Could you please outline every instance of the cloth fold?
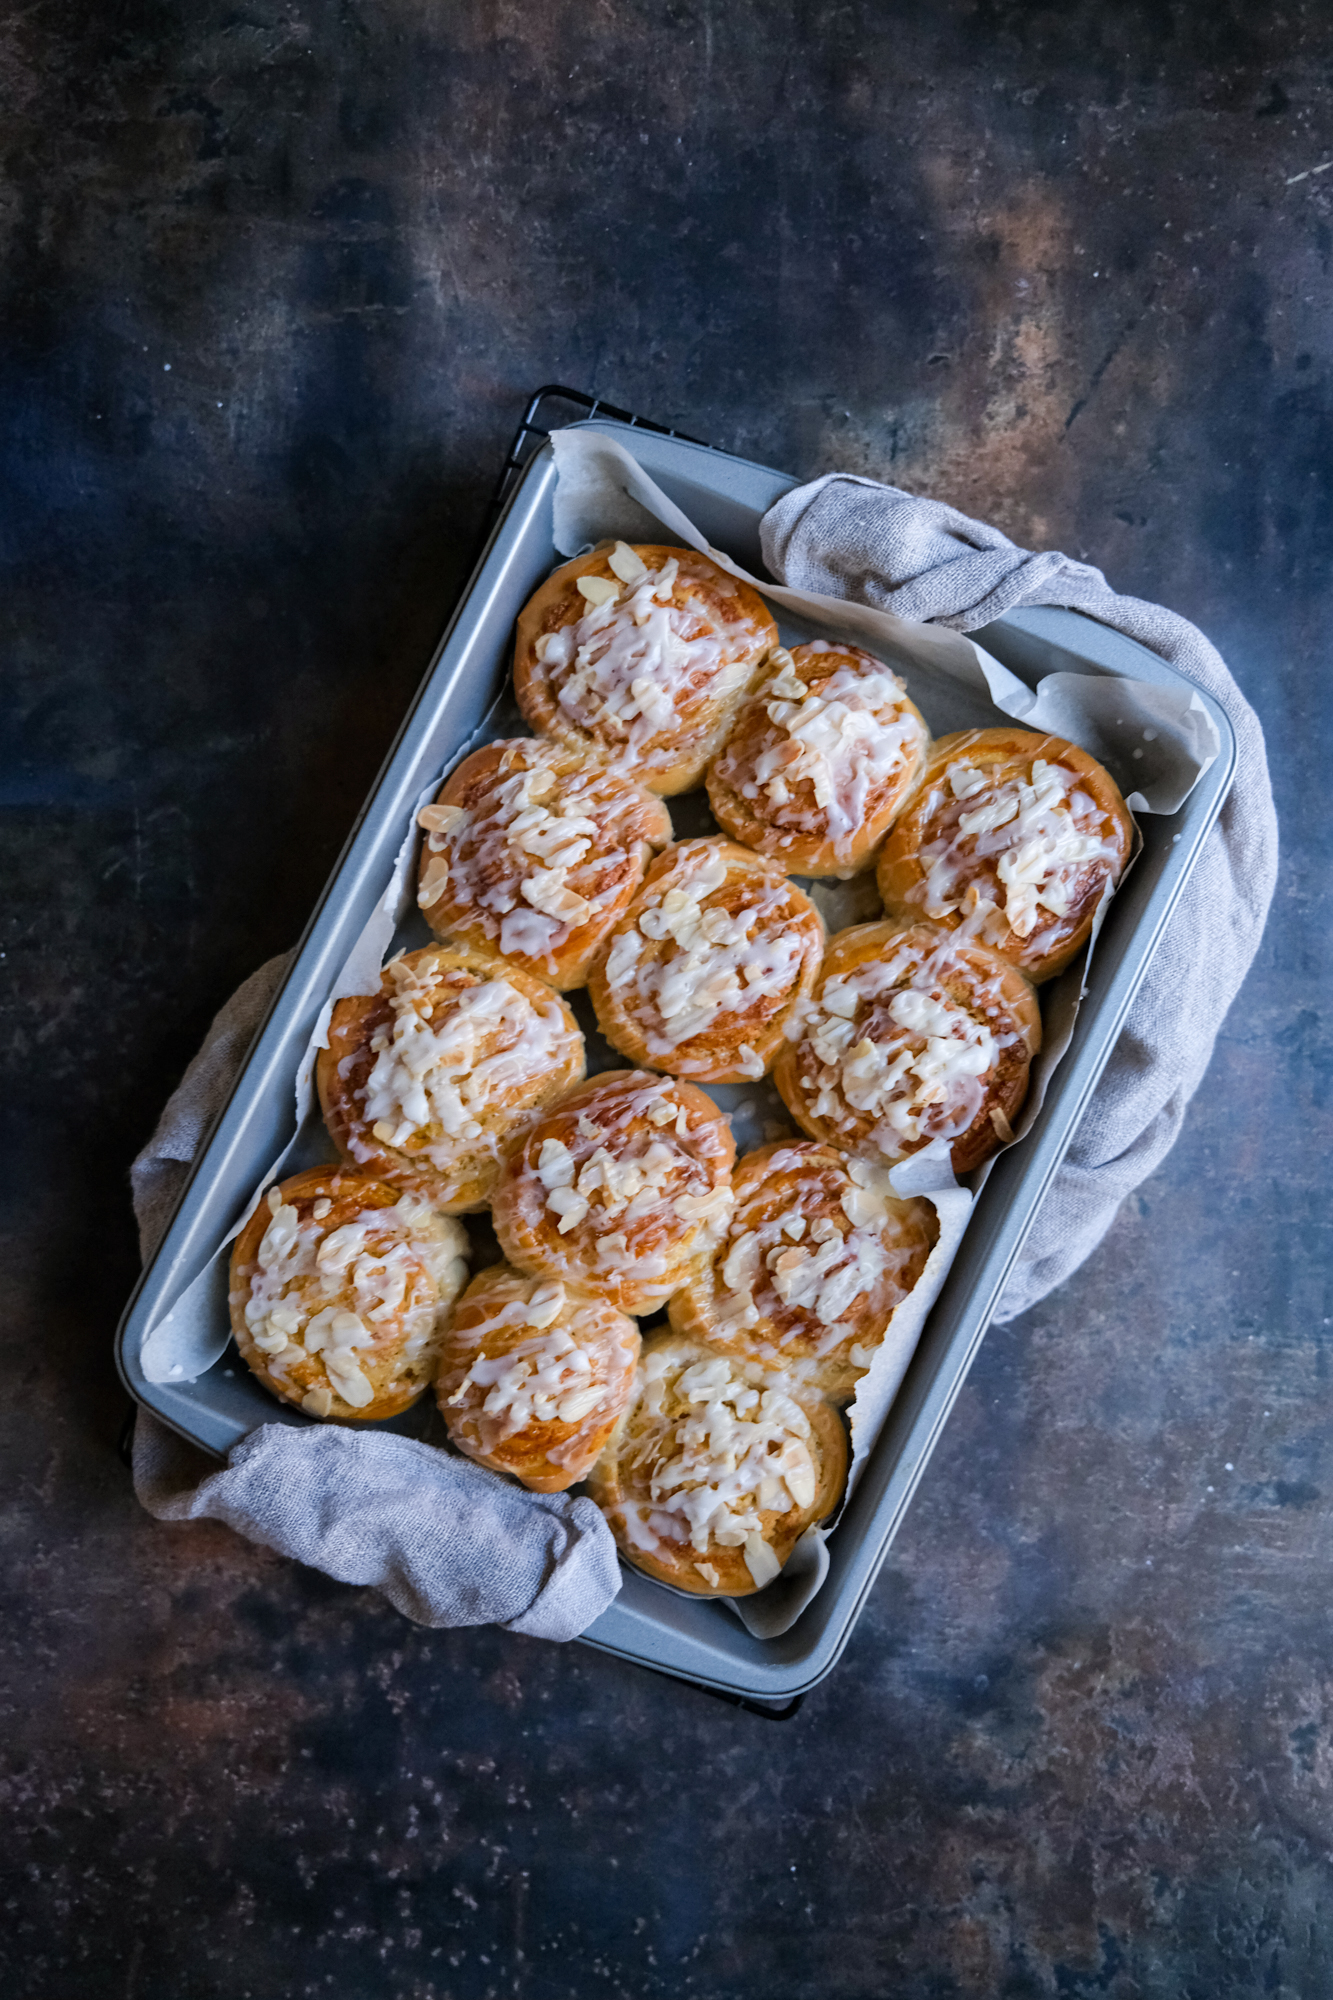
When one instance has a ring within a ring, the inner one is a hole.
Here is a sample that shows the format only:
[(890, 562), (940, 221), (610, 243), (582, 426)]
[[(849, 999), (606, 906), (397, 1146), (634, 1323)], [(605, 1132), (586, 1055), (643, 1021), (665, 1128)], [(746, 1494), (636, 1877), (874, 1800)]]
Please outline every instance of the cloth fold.
[[(157, 1518), (174, 1521), (218, 1519), (249, 1539), (349, 1583), (376, 1586), (403, 1615), (431, 1628), (491, 1623), (531, 1636), (566, 1642), (587, 1629), (620, 1591), (620, 1570), (613, 1538), (599, 1509), (584, 1496), (532, 1494), (451, 1453), (392, 1432), (266, 1423), (232, 1449), (225, 1470), (142, 1407), (135, 1425), (133, 1468), (136, 1497)], [(130, 1173), (142, 1255), (146, 1261), (163, 1233), (195, 1157), (291, 959), (286, 955), (265, 963), (226, 1003)]]
[(1095, 1094), (1036, 1218), (996, 1314), (1003, 1321), (1030, 1307), (1070, 1276), (1101, 1242), (1124, 1198), (1157, 1168), (1174, 1143), (1213, 1052), (1216, 1035), (1257, 950), (1275, 886), (1279, 840), (1261, 725), (1217, 651), (1192, 623), (1160, 606), (1113, 592), (1100, 571), (1056, 552), (1032, 553), (952, 507), (853, 475), (831, 474), (792, 490), (769, 511), (761, 525), (762, 554), (773, 577), (793, 587), (863, 602), (906, 619), (971, 631), (1022, 605), (1077, 609), (1148, 647), (1219, 703), (1237, 735), (1238, 762), (1231, 790), (1166, 927)]
[[(1095, 1095), (1037, 1217), (998, 1310), (1003, 1320), (1029, 1307), (1069, 1276), (1100, 1242), (1125, 1196), (1155, 1169), (1171, 1147), (1211, 1055), (1217, 1032), (1256, 951), (1276, 881), (1277, 833), (1261, 727), (1217, 652), (1192, 624), (1161, 607), (1113, 593), (1098, 570), (1053, 552), (1034, 554), (951, 508), (865, 479), (833, 474), (790, 492), (762, 522), (763, 555), (771, 574), (794, 587), (862, 601), (915, 621), (972, 630), (1021, 605), (1076, 608), (1143, 643), (1219, 702), (1236, 731), (1240, 762), (1230, 795), (1177, 904)], [(566, 1640), (587, 1629), (620, 1589), (614, 1539), (588, 1499), (530, 1494), (419, 1440), (329, 1426), (264, 1425), (232, 1450), (226, 1470), (141, 1409), (133, 1447), (136, 1493), (149, 1512), (168, 1520), (220, 1519), (249, 1538), (346, 1581), (377, 1586), (403, 1614), (430, 1627), (492, 1622), (535, 1636)], [(224, 1006), (131, 1173), (144, 1259), (159, 1240), (199, 1149), (290, 961), (284, 956), (261, 967)]]

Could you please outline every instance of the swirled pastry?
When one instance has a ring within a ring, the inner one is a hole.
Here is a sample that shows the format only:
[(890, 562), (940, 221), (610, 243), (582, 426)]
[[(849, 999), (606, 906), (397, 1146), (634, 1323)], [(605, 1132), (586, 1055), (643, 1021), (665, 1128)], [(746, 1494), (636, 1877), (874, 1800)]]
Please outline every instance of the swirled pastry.
[(604, 1038), (632, 1061), (709, 1082), (736, 1082), (763, 1077), (782, 1045), (784, 1025), (796, 1001), (812, 989), (826, 941), (823, 922), (811, 901), (773, 865), (735, 843), (716, 837), (684, 841), (659, 856), (592, 972), (588, 986)]
[(418, 901), (435, 935), (496, 957), (566, 991), (586, 984), (589, 965), (641, 882), (652, 853), (671, 841), (671, 820), (662, 802), (632, 782), (545, 738), (519, 738), (492, 742), (468, 757), (418, 817), (425, 834), (419, 865)]
[(309, 1169), (268, 1190), (236, 1240), (230, 1264), (230, 1318), (239, 1353), (260, 1381), (276, 1395), (318, 1418), (371, 1421), (396, 1415), (417, 1400), (433, 1379), (448, 1312), (466, 1280), (467, 1236), (461, 1224), (432, 1210), (421, 1198), (336, 1166)]
[(831, 1404), (759, 1367), (670, 1333), (646, 1342), (629, 1406), (589, 1479), (589, 1492), (605, 1514), (625, 1558), (652, 1578), (697, 1595), (750, 1595), (776, 1578), (802, 1532), (834, 1511), (845, 1485), (848, 1461), (846, 1432)]
[(479, 1273), (456, 1304), (444, 1341), (436, 1383), (439, 1405), (452, 1442), (468, 1456), (538, 1492), (562, 1491), (583, 1477), (599, 1455), (630, 1394), (641, 1341), (634, 1321), (607, 1304), (567, 1290), (560, 1282), (530, 1277), (501, 1264)]
[(894, 1196), (886, 1169), (811, 1141), (794, 1141), (764, 1147), (739, 1162), (733, 1177), (735, 1205), (728, 1233), (707, 1269), (695, 1275), (669, 1302), (672, 1329), (730, 1354), (762, 1363), (834, 1399), (848, 1398), (869, 1366), (896, 1310), (917, 1284), (939, 1232), (935, 1209), (925, 1199)]
[(715, 818), (736, 839), (780, 861), (784, 869), (810, 877), (851, 876), (867, 865), (906, 802), (923, 768), (929, 737), (925, 722), (891, 669), (859, 648), (817, 641), (769, 657), (779, 670), (742, 706), (722, 753), (708, 771), (707, 790)]
[(498, 1174), (504, 1143), (585, 1072), (583, 1039), (569, 1006), (545, 984), (519, 969), (435, 945), (395, 958), (383, 971), (380, 994), (338, 1001), (316, 1071), (321, 1104), (331, 1137), (350, 1165), (414, 1192), (449, 1214), (484, 1207)]
[(514, 668), (515, 690), (522, 713), (532, 727), (575, 749), (613, 763), (658, 795), (669, 796), (694, 786), (728, 733), (736, 709), (777, 640), (777, 627), (758, 594), (700, 554), (685, 548), (618, 543), (563, 565), (542, 585), (519, 616)]
[(1009, 961), (972, 939), (926, 924), (903, 929), (889, 922), (854, 927), (833, 937), (814, 996), (802, 1007), (799, 1027), (775, 1066), (774, 1082), (796, 1121), (810, 1136), (888, 1166), (939, 1138), (950, 1142), (954, 1173), (969, 1172), (1006, 1140), (1027, 1090), (1030, 1060), (1041, 1044), (1041, 1017), (1031, 984)]
[(707, 1096), (690, 1084), (637, 1071), (610, 1071), (577, 1086), (525, 1133), (511, 1150), (495, 1192), (492, 1218), (501, 1247), (512, 1264), (608, 1300), (625, 1313), (642, 1314), (658, 1308), (711, 1254), (729, 1218), (734, 1145), (728, 1124)]
[(946, 735), (933, 746), (918, 793), (884, 845), (877, 878), (886, 910), (911, 922), (923, 917), (966, 932), (998, 951), (1039, 984), (1063, 970), (1086, 941), (1102, 898), (1118, 881), (1131, 849), (1134, 826), (1116, 784), (1104, 769), (1072, 742), (1010, 727)]

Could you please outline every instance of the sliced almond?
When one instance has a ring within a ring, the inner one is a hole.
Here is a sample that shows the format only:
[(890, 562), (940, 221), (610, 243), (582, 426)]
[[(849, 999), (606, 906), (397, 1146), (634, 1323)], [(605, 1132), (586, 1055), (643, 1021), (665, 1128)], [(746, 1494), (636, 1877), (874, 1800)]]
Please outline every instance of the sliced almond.
[(629, 585), (637, 585), (649, 574), (647, 567), (631, 546), (618, 540), (608, 560), (609, 567), (622, 582)]
[(465, 816), (463, 807), (454, 805), (435, 803), (421, 808), (417, 816), (417, 823), (424, 830), (431, 833), (437, 833), (449, 830)]
[(593, 576), (583, 576), (576, 580), (578, 590), (591, 606), (597, 607), (617, 597), (619, 593), (619, 585), (611, 579)]

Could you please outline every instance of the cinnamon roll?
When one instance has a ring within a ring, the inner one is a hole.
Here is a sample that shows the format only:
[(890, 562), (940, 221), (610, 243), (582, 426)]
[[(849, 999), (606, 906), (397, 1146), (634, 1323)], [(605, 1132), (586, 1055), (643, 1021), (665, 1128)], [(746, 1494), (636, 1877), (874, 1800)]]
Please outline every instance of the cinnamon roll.
[(504, 1253), (513, 1265), (599, 1296), (627, 1313), (642, 1314), (658, 1308), (712, 1252), (729, 1218), (734, 1145), (728, 1124), (707, 1096), (690, 1084), (638, 1071), (610, 1071), (577, 1085), (524, 1134), (509, 1152), (493, 1198), (493, 1224)]
[(1012, 1134), (1012, 1123), (1027, 1092), (1030, 1060), (1040, 1046), (1042, 1021), (1030, 982), (1006, 959), (973, 939), (927, 924), (904, 929), (886, 922), (853, 927), (833, 937), (814, 996), (802, 1006), (792, 1037), (775, 1066), (774, 1081), (794, 1119), (809, 1136), (887, 1166), (939, 1139), (949, 1140), (955, 1174), (974, 1169)]
[(589, 988), (601, 1031), (610, 1044), (633, 1062), (714, 1083), (754, 1080), (764, 1076), (782, 1045), (784, 1025), (796, 1001), (813, 988), (825, 942), (824, 922), (808, 897), (773, 864), (725, 838), (685, 840), (658, 857), (591, 974)]
[(765, 1364), (835, 1400), (849, 1398), (880, 1346), (895, 1311), (914, 1289), (940, 1231), (935, 1210), (925, 1199), (895, 1197), (885, 1168), (808, 1140), (765, 1146), (739, 1162), (733, 1178), (735, 1205), (728, 1232), (707, 1269), (693, 1276), (669, 1303), (672, 1329), (727, 1353)]
[(331, 1138), (350, 1165), (418, 1194), (448, 1214), (483, 1208), (497, 1177), (505, 1141), (584, 1074), (584, 1041), (568, 1005), (546, 985), (522, 970), (467, 953), (432, 946), (394, 958), (383, 971), (380, 994), (338, 1001), (315, 1072), (321, 1105)]
[(630, 1394), (641, 1341), (636, 1323), (610, 1305), (567, 1290), (563, 1283), (528, 1276), (501, 1264), (479, 1273), (456, 1304), (444, 1341), (436, 1382), (437, 1400), (452, 1442), (468, 1456), (538, 1492), (561, 1492), (583, 1477), (599, 1455)]
[(1019, 966), (1037, 984), (1061, 972), (1086, 942), (1103, 895), (1117, 883), (1131, 850), (1134, 825), (1113, 778), (1085, 752), (1071, 742), (1012, 727), (961, 732), (939, 739), (931, 751), (918, 793), (884, 845), (877, 875), (886, 911), (910, 921), (925, 917), (973, 936)]
[(468, 1239), (461, 1224), (434, 1211), (417, 1196), (335, 1166), (309, 1169), (268, 1190), (238, 1237), (231, 1256), (229, 1301), (232, 1330), (242, 1357), (266, 1388), (314, 1417), (367, 1422), (396, 1415), (416, 1401), (432, 1381), (449, 1310), (467, 1278)]
[(930, 735), (923, 718), (906, 694), (901, 679), (880, 661), (858, 648), (818, 641), (770, 655), (771, 677), (742, 706), (723, 751), (709, 770), (706, 790), (716, 819), (732, 837), (780, 861), (785, 870), (812, 877), (850, 877), (866, 866), (910, 796), (923, 767)]
[(685, 548), (617, 543), (563, 565), (538, 590), (518, 618), (514, 673), (516, 695), (524, 717), (534, 729), (621, 768), (658, 795), (668, 796), (694, 787), (728, 733), (736, 709), (777, 640), (777, 627), (758, 594), (700, 554)]
[(752, 1364), (667, 1332), (646, 1343), (626, 1412), (589, 1478), (589, 1492), (604, 1513), (625, 1559), (657, 1580), (697, 1595), (751, 1595), (777, 1577), (801, 1534), (833, 1512), (844, 1490), (848, 1464), (847, 1437), (840, 1418), (829, 1402)]
[(495, 957), (566, 991), (586, 984), (589, 966), (639, 885), (652, 854), (672, 838), (666, 806), (636, 784), (543, 737), (496, 741), (475, 752), (450, 777), (433, 803), (418, 814), (424, 834), (419, 870), (418, 901), (435, 935)]

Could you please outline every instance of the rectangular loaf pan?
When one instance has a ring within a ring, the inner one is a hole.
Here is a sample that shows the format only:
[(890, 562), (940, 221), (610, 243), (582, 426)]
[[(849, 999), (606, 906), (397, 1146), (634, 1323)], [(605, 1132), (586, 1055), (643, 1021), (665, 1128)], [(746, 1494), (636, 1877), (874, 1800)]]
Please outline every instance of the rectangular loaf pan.
[[(791, 1630), (778, 1639), (754, 1639), (723, 1604), (677, 1596), (626, 1569), (622, 1594), (583, 1637), (602, 1649), (734, 1694), (776, 1702), (808, 1690), (836, 1664), (934, 1448), (1028, 1228), (1098, 1079), (1163, 926), (1226, 795), (1235, 763), (1235, 736), (1218, 705), (1200, 695), (1218, 731), (1222, 751), (1176, 815), (1141, 817), (1142, 855), (1108, 910), (1073, 1039), (1028, 1138), (1001, 1155), (975, 1205), (968, 1229), (870, 1462), (829, 1543), (829, 1579)], [(144, 1335), (202, 1269), (293, 1130), (292, 1077), (338, 971), (379, 899), (418, 793), (482, 721), (507, 679), (516, 613), (558, 559), (552, 542), (553, 457), (548, 444), (531, 459), (499, 521), (308, 927), (229, 1099), (195, 1165), (172, 1221), (125, 1312), (117, 1336), (117, 1365), (132, 1396), (173, 1428), (220, 1457), (260, 1423), (310, 1421), (272, 1398), (251, 1379), (233, 1351), (194, 1383), (150, 1384), (138, 1364)], [(715, 546), (760, 575), (759, 520), (795, 479), (709, 448), (598, 418), (587, 427), (618, 438)], [(1076, 612), (1036, 608), (1010, 614), (972, 635), (1028, 686), (1057, 671), (1124, 676), (1176, 690), (1183, 679), (1148, 650)], [(225, 1316), (225, 1278), (220, 1276), (216, 1309)]]

